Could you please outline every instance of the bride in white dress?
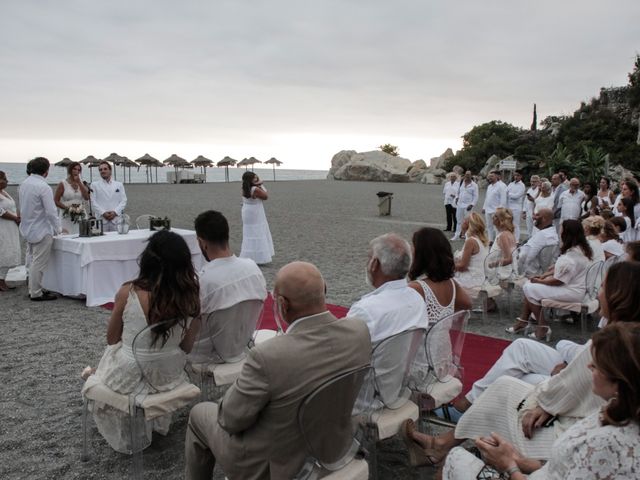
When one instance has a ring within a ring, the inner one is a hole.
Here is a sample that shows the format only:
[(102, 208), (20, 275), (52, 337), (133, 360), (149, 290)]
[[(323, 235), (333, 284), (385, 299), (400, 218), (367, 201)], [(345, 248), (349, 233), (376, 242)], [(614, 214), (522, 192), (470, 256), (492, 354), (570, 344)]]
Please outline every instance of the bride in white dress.
[[(171, 231), (160, 231), (152, 236), (140, 258), (140, 272), (138, 278), (123, 285), (116, 295), (114, 308), (107, 329), (107, 347), (95, 372), (88, 376), (82, 390), (83, 394), (94, 388), (105, 386), (116, 393), (127, 395), (135, 391), (140, 394), (169, 391), (188, 380), (185, 373), (186, 354), (191, 350), (197, 325), (190, 321), (200, 315), (199, 285), (192, 264), (190, 250), (182, 237)], [(100, 403), (96, 402), (93, 409), (94, 420), (101, 434), (113, 449), (122, 453), (132, 453), (128, 414)], [(146, 427), (141, 434), (143, 449), (151, 443), (152, 430), (165, 435), (168, 431), (171, 421), (171, 413), (146, 422)], [(149, 325), (159, 324), (141, 341), (139, 337), (136, 343), (134, 356), (133, 345), (135, 337)]]
[(73, 205), (81, 205), (85, 208), (86, 203), (89, 199), (89, 193), (87, 188), (83, 183), (80, 176), (82, 169), (81, 163), (73, 162), (67, 166), (68, 177), (58, 184), (54, 196), (54, 200), (59, 210), (59, 214), (62, 229), (71, 234), (75, 234), (79, 233), (79, 225), (77, 221), (73, 222), (68, 214), (65, 217), (65, 211)]
[(245, 172), (242, 177), (242, 185), (243, 203), (242, 207), (243, 237), (240, 257), (253, 259), (257, 264), (266, 264), (272, 262), (272, 257), (275, 253), (272, 238), (264, 209), (263, 202), (269, 198), (266, 189), (257, 175), (253, 172)]

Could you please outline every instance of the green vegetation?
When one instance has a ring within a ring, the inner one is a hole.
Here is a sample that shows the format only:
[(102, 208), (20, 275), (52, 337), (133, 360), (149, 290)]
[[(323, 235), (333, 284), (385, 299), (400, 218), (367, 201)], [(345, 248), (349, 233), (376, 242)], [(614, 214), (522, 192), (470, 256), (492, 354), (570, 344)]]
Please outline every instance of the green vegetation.
[(390, 144), (385, 144), (380, 146), (379, 145), (380, 150), (384, 152), (394, 156), (399, 156), (398, 147)]

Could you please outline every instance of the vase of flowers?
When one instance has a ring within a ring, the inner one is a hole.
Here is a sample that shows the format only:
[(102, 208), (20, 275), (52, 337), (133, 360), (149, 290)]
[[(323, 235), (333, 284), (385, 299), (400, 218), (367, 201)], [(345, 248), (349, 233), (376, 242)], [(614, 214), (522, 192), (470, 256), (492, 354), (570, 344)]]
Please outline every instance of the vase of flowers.
[(64, 209), (63, 217), (70, 219), (72, 223), (77, 224), (81, 220), (86, 219), (86, 210), (82, 204), (73, 204)]

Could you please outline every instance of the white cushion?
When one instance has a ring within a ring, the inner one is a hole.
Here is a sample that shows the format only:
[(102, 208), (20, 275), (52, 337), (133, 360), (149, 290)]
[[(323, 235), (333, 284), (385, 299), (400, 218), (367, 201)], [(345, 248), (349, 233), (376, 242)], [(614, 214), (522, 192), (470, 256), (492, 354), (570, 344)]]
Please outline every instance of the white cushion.
[(450, 379), (444, 382), (437, 382), (429, 386), (428, 392), (433, 398), (435, 402), (435, 408), (437, 408), (444, 404), (447, 404), (457, 397), (462, 392), (462, 384), (459, 379), (452, 377)]
[(411, 401), (407, 401), (404, 405), (397, 409), (392, 410), (387, 408), (385, 408), (373, 414), (373, 420), (378, 427), (379, 440), (389, 438), (395, 435), (399, 432), (402, 422), (408, 419), (417, 420), (419, 416), (419, 409), (417, 405)]
[(261, 343), (274, 337), (277, 336), (277, 332), (275, 330), (261, 329), (255, 331), (254, 343), (257, 344)]
[(26, 266), (22, 265), (17, 267), (10, 269), (7, 273), (5, 280), (8, 283), (14, 285), (22, 284), (26, 283), (27, 275)]
[(591, 313), (595, 312), (599, 308), (599, 304), (597, 299), (590, 300), (585, 303), (569, 302), (564, 302), (551, 299), (543, 299), (541, 302), (542, 307), (551, 308), (562, 309), (570, 311), (579, 313), (582, 311), (582, 307), (585, 306), (587, 310), (587, 313)]
[(239, 376), (245, 361), (243, 358), (241, 361), (233, 363), (211, 364), (208, 367), (208, 372), (213, 375), (215, 384), (219, 386), (233, 383)]

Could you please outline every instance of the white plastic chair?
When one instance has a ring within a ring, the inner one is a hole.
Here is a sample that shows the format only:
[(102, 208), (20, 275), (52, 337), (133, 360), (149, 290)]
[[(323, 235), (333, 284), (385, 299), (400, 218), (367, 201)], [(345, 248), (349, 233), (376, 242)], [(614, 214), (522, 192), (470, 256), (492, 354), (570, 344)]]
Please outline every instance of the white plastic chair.
[(150, 224), (149, 220), (154, 217), (154, 215), (149, 214), (145, 214), (138, 216), (135, 221), (137, 230), (144, 229), (148, 229), (150, 228)]
[[(502, 291), (500, 284), (500, 274), (502, 265), (502, 253), (500, 250), (496, 250), (490, 253), (485, 257), (484, 266), (485, 279), (483, 284), (478, 290), (477, 295), (472, 295), (472, 297), (479, 298), (480, 302), (480, 310), (482, 314), (482, 321), (486, 323), (488, 311), (488, 300), (498, 297)], [(500, 311), (498, 307), (498, 312), (500, 315)]]
[(84, 393), (83, 398), (82, 432), (83, 436), (81, 461), (89, 460), (88, 449), (88, 421), (89, 411), (99, 403), (128, 414), (130, 432), (129, 445), (133, 459), (132, 478), (143, 479), (143, 467), (142, 452), (149, 444), (145, 431), (146, 423), (159, 418), (188, 405), (201, 394), (199, 388), (185, 380), (169, 391), (158, 391), (150, 379), (151, 373), (157, 378), (179, 378), (184, 369), (185, 362), (176, 362), (174, 356), (167, 356), (160, 347), (153, 351), (151, 330), (165, 322), (161, 322), (147, 326), (135, 335), (131, 349), (141, 376), (140, 386), (129, 395), (123, 395), (113, 391), (102, 383), (98, 383)]
[(238, 377), (244, 363), (246, 352), (260, 318), (263, 307), (263, 300), (246, 300), (226, 309), (215, 311), (201, 317), (201, 324), (199, 334), (187, 358), (193, 372), (200, 376), (200, 385), (203, 401), (214, 397), (214, 387), (230, 384)]
[[(369, 475), (368, 463), (361, 456), (361, 445), (354, 435), (351, 414), (356, 399), (365, 378), (371, 369), (369, 365), (336, 376), (319, 386), (305, 398), (298, 411), (298, 423), (307, 447), (308, 457), (300, 472), (293, 479), (298, 480), (309, 480), (318, 478), (331, 479), (367, 480)], [(327, 426), (334, 427), (329, 430)]]

